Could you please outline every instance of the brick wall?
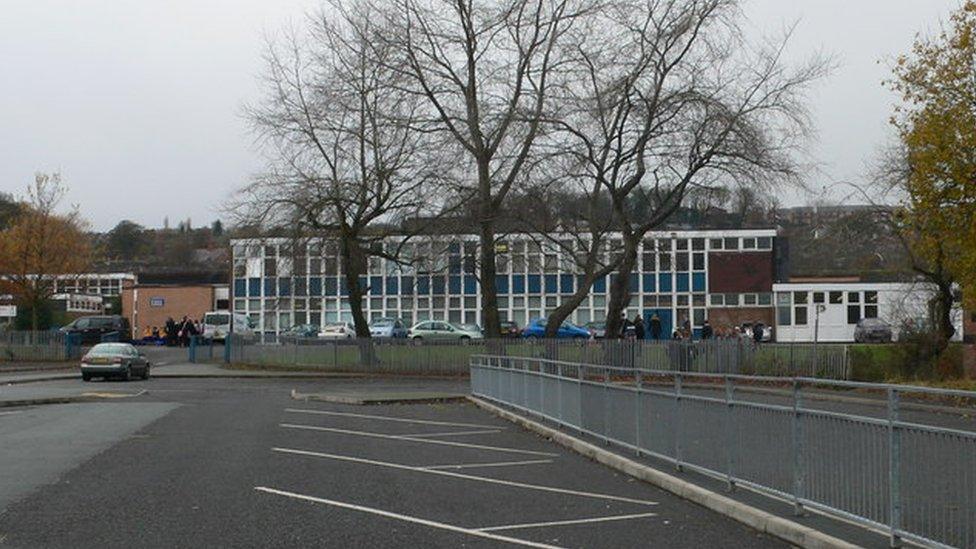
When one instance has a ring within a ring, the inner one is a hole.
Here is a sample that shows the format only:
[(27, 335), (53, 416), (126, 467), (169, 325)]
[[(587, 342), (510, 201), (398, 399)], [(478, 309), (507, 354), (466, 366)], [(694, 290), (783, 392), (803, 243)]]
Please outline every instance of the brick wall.
[(709, 265), (709, 276), (708, 285), (710, 293), (767, 293), (772, 291), (774, 267), (773, 253), (769, 252), (711, 252), (708, 257)]
[(122, 298), (122, 314), (128, 318), (133, 328), (135, 337), (141, 337), (146, 326), (162, 328), (169, 317), (178, 321), (185, 315), (194, 319), (201, 319), (205, 313), (213, 310), (214, 296), (214, 287), (210, 285), (166, 286), (140, 285), (123, 290)]
[(746, 322), (753, 323), (758, 320), (762, 322), (767, 326), (774, 326), (774, 311), (772, 307), (754, 308), (710, 308), (707, 313), (709, 322), (715, 331), (721, 328), (733, 328), (741, 325)]

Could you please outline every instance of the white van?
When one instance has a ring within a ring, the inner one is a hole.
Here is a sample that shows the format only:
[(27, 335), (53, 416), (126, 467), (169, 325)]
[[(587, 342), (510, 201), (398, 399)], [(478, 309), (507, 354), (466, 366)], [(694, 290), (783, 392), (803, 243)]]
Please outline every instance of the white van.
[(223, 341), (229, 333), (240, 335), (252, 335), (253, 333), (248, 317), (242, 313), (222, 311), (218, 312), (211, 312), (205, 313), (203, 321), (203, 336), (207, 339), (218, 341)]

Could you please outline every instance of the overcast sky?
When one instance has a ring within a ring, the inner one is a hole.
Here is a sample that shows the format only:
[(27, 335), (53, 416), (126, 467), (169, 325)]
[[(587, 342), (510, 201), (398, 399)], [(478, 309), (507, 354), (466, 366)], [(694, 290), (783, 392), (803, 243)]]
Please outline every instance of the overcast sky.
[[(0, 191), (22, 194), (36, 171), (60, 170), (71, 188), (70, 203), (77, 204), (95, 229), (107, 230), (124, 218), (157, 228), (168, 215), (172, 225), (189, 216), (196, 227), (220, 218), (219, 205), (260, 166), (241, 116), (241, 106), (256, 97), (263, 35), (297, 20), (319, 3), (314, 0), (4, 0), (0, 21)], [(958, 0), (744, 0), (750, 30), (776, 32), (796, 20), (799, 24), (789, 54), (797, 59), (819, 50), (835, 55), (841, 67), (811, 95), (819, 137), (811, 146), (811, 156), (822, 168), (810, 176), (809, 186), (819, 190), (838, 181), (860, 181), (868, 163), (889, 134), (886, 122), (894, 98), (880, 86), (893, 57), (909, 48), (916, 32), (933, 32)], [(793, 192), (782, 201), (791, 206), (808, 198)]]

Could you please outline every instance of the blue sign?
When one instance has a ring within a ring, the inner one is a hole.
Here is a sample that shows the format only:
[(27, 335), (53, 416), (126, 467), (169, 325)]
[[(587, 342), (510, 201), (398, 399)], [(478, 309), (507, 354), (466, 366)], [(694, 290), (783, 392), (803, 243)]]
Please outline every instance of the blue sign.
[(150, 298), (150, 306), (153, 307), (163, 307), (165, 304), (165, 299), (160, 297), (152, 297), (154, 298)]

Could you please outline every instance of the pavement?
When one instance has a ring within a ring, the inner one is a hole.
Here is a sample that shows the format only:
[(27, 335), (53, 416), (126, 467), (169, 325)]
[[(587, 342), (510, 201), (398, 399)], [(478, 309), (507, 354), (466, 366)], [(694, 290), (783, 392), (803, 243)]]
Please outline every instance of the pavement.
[[(367, 407), (293, 400), (292, 391), (309, 394), (337, 385), (345, 391), (397, 389), (396, 380), (336, 380), (155, 378), (151, 381), (104, 385), (149, 385), (148, 392), (131, 400), (24, 408), (0, 414), (0, 470), (17, 472), (0, 480), (0, 547), (75, 547), (190, 546), (255, 547), (356, 546), (494, 547), (504, 545), (544, 547), (707, 546), (786, 547), (782, 542), (697, 505), (584, 458), (467, 403), (381, 404)], [(79, 379), (47, 382), (54, 390), (82, 384)]]

